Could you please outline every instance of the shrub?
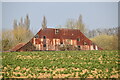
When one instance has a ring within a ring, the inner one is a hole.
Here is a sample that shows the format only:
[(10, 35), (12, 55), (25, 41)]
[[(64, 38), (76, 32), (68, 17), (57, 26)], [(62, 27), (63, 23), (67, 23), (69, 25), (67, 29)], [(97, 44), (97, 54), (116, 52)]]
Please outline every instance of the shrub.
[(100, 47), (106, 50), (118, 50), (118, 36), (113, 36), (105, 35), (102, 35), (98, 36), (94, 38), (90, 39)]
[(64, 51), (69, 50), (67, 51), (72, 50), (80, 50), (78, 48), (72, 45), (68, 44), (67, 45), (63, 45), (61, 46), (60, 44), (59, 49), (59, 50)]

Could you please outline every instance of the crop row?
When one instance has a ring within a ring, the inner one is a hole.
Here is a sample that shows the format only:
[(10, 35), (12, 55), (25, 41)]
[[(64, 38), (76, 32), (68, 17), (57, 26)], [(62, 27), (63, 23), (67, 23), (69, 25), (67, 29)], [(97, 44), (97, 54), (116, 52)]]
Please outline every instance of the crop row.
[(25, 78), (23, 77), (40, 78), (52, 78), (50, 77), (57, 78), (66, 78), (64, 77), (73, 78), (99, 78), (97, 77), (104, 78), (117, 78), (118, 76), (118, 66), (119, 58), (118, 51), (114, 50), (112, 51), (44, 51), (26, 52), (7, 52), (2, 54), (2, 69), (3, 77), (7, 78), (8, 77), (18, 77)]

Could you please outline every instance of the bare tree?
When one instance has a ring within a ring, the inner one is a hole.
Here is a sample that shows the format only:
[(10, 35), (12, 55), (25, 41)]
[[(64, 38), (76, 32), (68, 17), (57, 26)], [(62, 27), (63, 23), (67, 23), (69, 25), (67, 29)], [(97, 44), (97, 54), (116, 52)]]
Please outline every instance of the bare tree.
[(82, 32), (84, 33), (85, 31), (85, 24), (84, 24), (82, 19), (82, 15), (80, 15), (76, 23), (76, 29), (78, 29)]
[(85, 25), (83, 22), (82, 17), (82, 15), (80, 15), (77, 20), (71, 19), (69, 19), (66, 21), (65, 28), (72, 29), (78, 29), (82, 32), (85, 33), (86, 30)]
[(29, 29), (30, 25), (30, 20), (28, 14), (27, 14), (25, 19), (24, 22), (24, 27), (26, 27), (26, 29)]
[(17, 26), (17, 21), (18, 20), (14, 19), (13, 24), (13, 25), (14, 30)]
[(42, 26), (42, 30), (43, 29), (47, 28), (47, 21), (45, 16), (43, 16)]
[(71, 29), (75, 29), (76, 28), (75, 25), (75, 21), (72, 19), (68, 19), (66, 23), (65, 28)]

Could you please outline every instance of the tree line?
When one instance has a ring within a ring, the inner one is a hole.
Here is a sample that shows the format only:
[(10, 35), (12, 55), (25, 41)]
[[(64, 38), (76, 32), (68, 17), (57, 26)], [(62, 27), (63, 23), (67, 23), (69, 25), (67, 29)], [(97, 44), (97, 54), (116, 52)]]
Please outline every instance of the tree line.
[(119, 46), (119, 41), (118, 43), (119, 39), (118, 37), (120, 37), (120, 35), (118, 35), (119, 31), (118, 32), (119, 27), (113, 27), (115, 28), (111, 28), (105, 29), (107, 28), (103, 29), (97, 29), (89, 31), (88, 32), (87, 36), (95, 43), (100, 47), (106, 50), (116, 50), (120, 49)]
[(114, 27), (112, 28), (105, 28), (99, 29), (101, 28), (90, 30), (89, 29), (86, 33), (86, 36), (89, 38), (93, 38), (100, 35), (106, 35), (113, 36), (118, 34), (118, 27)]
[(119, 34), (120, 30), (120, 27), (106, 28), (100, 28), (91, 30), (87, 29), (87, 28), (84, 23), (82, 18), (83, 18), (81, 14), (78, 18), (79, 19), (69, 19), (67, 20), (65, 25), (63, 26), (60, 25), (56, 28), (63, 28), (74, 29), (78, 29), (91, 40), (100, 47), (105, 50), (116, 50), (120, 49), (119, 45), (120, 43), (119, 38), (120, 40), (120, 32)]
[(62, 25), (59, 25), (55, 28), (61, 28), (74, 29), (78, 29), (83, 33), (85, 33), (87, 29), (86, 28), (82, 18), (82, 15), (81, 15), (76, 19), (69, 18), (66, 22), (65, 25), (61, 26)]
[(31, 30), (30, 29), (30, 20), (28, 14), (27, 14), (25, 18), (24, 17), (24, 21), (22, 17), (21, 17), (20, 21), (17, 21), (16, 18), (13, 22), (13, 29), (11, 30), (3, 30), (2, 33), (2, 41), (1, 39), (0, 44), (2, 44), (2, 48), (0, 48), (1, 49), (4, 51), (10, 50), (11, 48), (15, 46), (19, 43), (25, 43), (29, 41), (33, 36), (33, 34)]
[[(118, 40), (118, 37), (120, 40), (120, 34), (118, 30), (120, 30), (120, 28), (119, 27), (109, 28), (100, 29), (88, 30), (84, 22), (83, 23), (83, 18), (81, 14), (77, 19), (68, 19), (65, 24), (65, 25), (62, 26), (60, 25), (55, 28), (61, 28), (74, 29), (78, 29), (89, 38), (96, 44), (100, 47), (106, 50), (117, 50), (119, 48), (118, 43), (120, 43)], [(29, 41), (34, 35), (32, 31), (30, 29), (30, 20), (28, 15), (28, 13), (24, 19), (21, 17), (20, 21), (17, 21), (16, 18), (13, 22), (13, 29), (11, 30), (6, 30), (2, 31), (2, 38), (0, 42), (0, 44), (2, 44), (1, 48), (0, 49), (3, 49), (1, 50), (5, 51), (10, 49), (19, 43), (25, 43)], [(47, 28), (47, 20), (45, 16), (43, 16), (43, 20), (41, 26), (42, 24), (42, 29)]]

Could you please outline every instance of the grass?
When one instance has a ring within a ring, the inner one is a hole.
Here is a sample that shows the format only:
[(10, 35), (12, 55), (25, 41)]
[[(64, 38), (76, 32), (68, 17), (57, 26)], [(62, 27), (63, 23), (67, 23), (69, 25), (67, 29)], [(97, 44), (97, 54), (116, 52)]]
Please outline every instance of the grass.
[(15, 77), (24, 78), (29, 78), (27, 77), (34, 78), (67, 78), (65, 77), (70, 78), (118, 78), (118, 57), (119, 59), (118, 51), (114, 50), (110, 51), (106, 51), (102, 50), (104, 51), (44, 51), (26, 52), (6, 52), (2, 53), (2, 69), (3, 77), (6, 78), (17, 78)]

